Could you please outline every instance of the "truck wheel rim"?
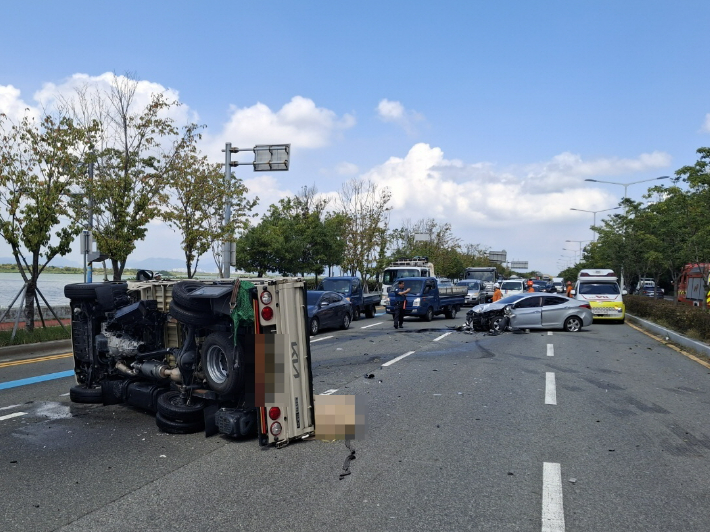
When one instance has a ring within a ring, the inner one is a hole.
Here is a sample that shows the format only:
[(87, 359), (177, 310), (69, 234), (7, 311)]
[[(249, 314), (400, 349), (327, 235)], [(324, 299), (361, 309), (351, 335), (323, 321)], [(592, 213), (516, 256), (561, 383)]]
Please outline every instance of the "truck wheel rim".
[(229, 366), (227, 357), (224, 351), (219, 346), (213, 346), (207, 351), (206, 362), (206, 370), (214, 382), (218, 384), (222, 384), (227, 380), (229, 373)]

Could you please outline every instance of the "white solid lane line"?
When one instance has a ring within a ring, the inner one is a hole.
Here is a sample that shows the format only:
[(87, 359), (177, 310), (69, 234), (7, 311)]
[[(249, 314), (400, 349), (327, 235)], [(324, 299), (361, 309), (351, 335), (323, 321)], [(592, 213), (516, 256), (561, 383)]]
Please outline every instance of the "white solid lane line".
[(545, 402), (545, 404), (555, 405), (557, 404), (556, 399), (555, 374), (552, 372), (546, 372)]
[(543, 463), (543, 481), (542, 504), (542, 532), (564, 532), (565, 528), (564, 520), (563, 499), (561, 476), (561, 467), (559, 463)]
[(432, 341), (438, 341), (451, 334), (452, 334), (453, 331), (449, 331), (451, 332), (447, 332), (436, 338)]
[(381, 324), (385, 322), (379, 322), (375, 323), (360, 327), (361, 329), (365, 329), (371, 327)]
[(547, 344), (547, 356), (554, 356), (554, 348), (553, 344)]
[(0, 416), (0, 421), (2, 421), (13, 418), (23, 416), (28, 414), (25, 412), (16, 412), (14, 413), (3, 416)]
[(410, 351), (391, 360), (383, 364), (382, 363), (382, 367), (390, 366), (400, 360), (404, 359), (404, 358), (409, 356), (414, 353), (416, 352), (414, 351)]
[(338, 389), (330, 389), (318, 395), (331, 395), (338, 391)]
[(333, 338), (332, 334), (331, 336), (322, 337), (314, 340), (311, 340), (311, 344), (312, 343), (328, 339)]

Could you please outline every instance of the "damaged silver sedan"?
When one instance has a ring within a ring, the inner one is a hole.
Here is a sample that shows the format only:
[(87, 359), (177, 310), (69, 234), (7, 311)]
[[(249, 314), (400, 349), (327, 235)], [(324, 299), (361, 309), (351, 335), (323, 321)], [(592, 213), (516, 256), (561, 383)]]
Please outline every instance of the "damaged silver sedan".
[(593, 317), (590, 305), (584, 302), (571, 299), (560, 295), (535, 292), (509, 296), (493, 303), (476, 306), (467, 313), (466, 326), (476, 331), (499, 331), (521, 329), (562, 329), (569, 332), (578, 332), (584, 327), (591, 325), (593, 321)]

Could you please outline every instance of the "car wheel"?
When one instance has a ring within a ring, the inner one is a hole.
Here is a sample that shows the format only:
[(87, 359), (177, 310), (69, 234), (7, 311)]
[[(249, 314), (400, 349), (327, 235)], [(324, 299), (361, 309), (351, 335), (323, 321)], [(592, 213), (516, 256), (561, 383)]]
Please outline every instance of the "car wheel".
[(365, 314), (366, 318), (373, 318), (375, 315), (375, 309), (373, 305), (368, 305), (365, 310)]
[(434, 316), (434, 312), (432, 307), (428, 307), (428, 308), (424, 317), (424, 320), (428, 322), (430, 322), (432, 321)]
[(582, 323), (581, 319), (576, 316), (571, 316), (566, 319), (564, 323), (564, 329), (568, 332), (579, 332), (582, 328)]
[(353, 315), (352, 320), (354, 321), (358, 321), (360, 317), (360, 311), (361, 313), (359, 306), (358, 307), (354, 307), (353, 311)]
[(182, 281), (175, 284), (172, 289), (172, 296), (175, 303), (184, 309), (197, 310), (211, 312), (210, 300), (208, 299), (192, 297), (192, 293), (204, 287), (204, 284), (197, 281)]
[(341, 326), (341, 329), (346, 330), (349, 328), (351, 321), (350, 315), (346, 312), (343, 318)]
[(494, 331), (501, 332), (502, 330), (502, 325), (504, 318), (503, 316), (496, 316), (490, 320), (490, 329), (493, 329)]
[(231, 395), (243, 388), (243, 360), (242, 351), (239, 344), (235, 345), (233, 336), (223, 332), (217, 332), (209, 335), (202, 346), (201, 353), (202, 368), (211, 389), (222, 395)]
[(190, 405), (186, 404), (178, 391), (169, 391), (160, 395), (157, 402), (157, 411), (166, 419), (185, 422), (201, 421), (205, 418), (203, 412), (206, 405), (205, 400), (193, 396), (190, 400)]
[(167, 419), (162, 414), (158, 413), (156, 415), (156, 424), (161, 431), (172, 434), (190, 434), (202, 431), (205, 427), (203, 420), (186, 422)]
[(69, 396), (71, 401), (76, 403), (93, 404), (103, 402), (102, 395), (102, 387), (88, 387), (85, 385), (77, 385), (70, 388)]
[(311, 319), (309, 327), (311, 336), (315, 336), (319, 331), (319, 322), (318, 318), (315, 317)]

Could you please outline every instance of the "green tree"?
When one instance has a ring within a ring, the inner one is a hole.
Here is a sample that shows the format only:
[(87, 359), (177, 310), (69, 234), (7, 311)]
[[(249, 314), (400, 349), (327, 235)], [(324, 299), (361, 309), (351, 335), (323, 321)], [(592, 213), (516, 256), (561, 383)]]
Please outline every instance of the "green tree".
[(86, 150), (88, 131), (78, 126), (68, 117), (44, 115), (38, 123), (26, 116), (15, 125), (4, 115), (0, 115), (0, 233), (10, 246), (18, 268), (26, 284), (24, 304), (24, 312), (27, 330), (33, 330), (35, 302), (39, 305), (36, 288), (38, 278), (51, 260), (58, 255), (62, 256), (71, 251), (71, 244), (82, 228), (75, 209), (77, 202), (72, 200), (72, 188), (79, 180), (82, 169), (80, 162)]
[[(172, 227), (178, 230), (182, 237), (181, 247), (184, 252), (188, 278), (192, 278), (196, 271), (200, 257), (210, 249), (213, 242), (219, 242), (234, 238), (235, 233), (245, 231), (249, 226), (249, 214), (258, 201), (246, 198), (247, 189), (242, 180), (232, 175), (231, 183), (227, 184), (222, 171), (222, 165), (209, 163), (206, 157), (199, 154), (195, 147), (193, 138), (192, 145), (176, 155), (166, 172), (167, 180), (170, 186), (170, 199), (162, 212), (162, 218)], [(222, 219), (227, 198), (231, 205), (231, 219), (225, 224)]]

